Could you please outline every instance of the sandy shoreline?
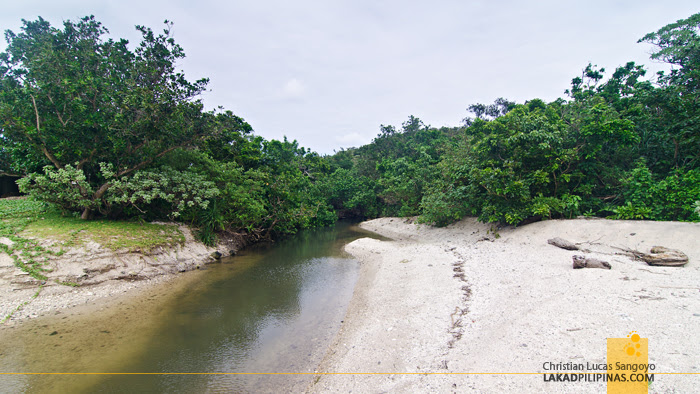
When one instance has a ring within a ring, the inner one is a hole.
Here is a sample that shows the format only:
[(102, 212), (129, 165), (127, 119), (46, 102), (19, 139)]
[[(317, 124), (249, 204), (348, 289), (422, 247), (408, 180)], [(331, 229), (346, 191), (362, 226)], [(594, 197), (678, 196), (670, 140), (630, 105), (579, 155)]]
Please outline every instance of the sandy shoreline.
[[(362, 227), (393, 239), (387, 242), (364, 238), (346, 245), (346, 250), (361, 261), (361, 274), (343, 326), (318, 371), (334, 373), (410, 373), (397, 375), (323, 375), (308, 388), (308, 392), (605, 392), (605, 382), (543, 382), (543, 363), (606, 363), (606, 338), (623, 338), (634, 330), (649, 341), (649, 362), (656, 364), (656, 378), (648, 392), (691, 392), (700, 385), (700, 375), (657, 375), (661, 373), (700, 373), (700, 241), (700, 223), (613, 221), (600, 219), (554, 220), (499, 230), (470, 218), (442, 229), (415, 225), (402, 219), (383, 218), (363, 223)], [(647, 251), (656, 244), (684, 251), (691, 261), (684, 267), (653, 267), (617, 253), (613, 246)], [(547, 238), (560, 237), (576, 242), (592, 251), (586, 255), (611, 262), (612, 269), (572, 270), (572, 256), (581, 252), (563, 250), (547, 244)], [(425, 375), (424, 373), (537, 373), (532, 375)]]

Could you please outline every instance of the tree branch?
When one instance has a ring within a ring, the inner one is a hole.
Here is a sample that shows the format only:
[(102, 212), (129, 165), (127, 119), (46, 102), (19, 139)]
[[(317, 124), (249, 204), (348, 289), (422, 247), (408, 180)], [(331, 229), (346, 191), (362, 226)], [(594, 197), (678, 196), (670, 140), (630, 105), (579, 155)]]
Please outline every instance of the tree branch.
[(40, 117), (38, 111), (38, 109), (35, 98), (34, 96), (30, 94), (31, 100), (32, 98), (33, 106), (36, 118), (36, 124), (37, 134), (41, 133), (40, 132)]
[[(39, 147), (47, 158), (52, 162), (57, 169), (63, 168), (62, 166), (55, 156), (46, 148), (45, 144), (34, 141), (29, 134), (25, 132), (25, 134), (29, 139), (33, 143)], [(36, 123), (37, 133), (39, 136), (41, 132), (40, 129), (40, 117), (38, 112), (38, 108), (34, 96), (30, 94), (32, 100), (35, 113), (36, 117)]]
[(87, 158), (83, 158), (78, 164), (76, 168), (80, 170), (82, 170), (83, 166), (87, 163), (92, 161), (93, 158), (97, 151), (97, 149), (96, 148), (91, 151), (89, 156)]
[[(64, 121), (59, 111), (50, 95), (47, 95), (47, 96), (49, 100), (53, 105), (54, 106), (54, 110), (58, 118), (60, 123), (62, 124), (64, 128), (67, 127), (67, 122)], [(64, 105), (64, 111), (65, 109), (65, 103)], [(35, 105), (35, 109), (36, 111), (36, 107)]]

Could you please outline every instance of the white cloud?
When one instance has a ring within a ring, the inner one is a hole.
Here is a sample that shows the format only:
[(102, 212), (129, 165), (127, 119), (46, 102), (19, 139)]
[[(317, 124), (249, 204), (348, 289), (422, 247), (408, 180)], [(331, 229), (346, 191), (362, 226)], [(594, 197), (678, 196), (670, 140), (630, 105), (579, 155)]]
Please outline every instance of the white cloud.
[(280, 92), (279, 97), (283, 99), (292, 100), (296, 100), (304, 98), (307, 90), (305, 85), (299, 80), (294, 77), (286, 82)]

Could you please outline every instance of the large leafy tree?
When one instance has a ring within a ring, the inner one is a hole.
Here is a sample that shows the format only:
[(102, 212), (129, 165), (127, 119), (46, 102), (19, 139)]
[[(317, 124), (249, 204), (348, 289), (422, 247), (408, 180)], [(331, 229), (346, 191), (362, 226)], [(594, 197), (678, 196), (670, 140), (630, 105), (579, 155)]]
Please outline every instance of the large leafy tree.
[(465, 132), (464, 139), (444, 156), (439, 166), (442, 177), (437, 179), (422, 200), (423, 220), (442, 225), (468, 214), (478, 215), (484, 221), (514, 224), (542, 218), (578, 215), (583, 207), (598, 209), (615, 196), (628, 152), (637, 139), (631, 122), (623, 118), (600, 97), (594, 96), (588, 99), (567, 104), (560, 100), (549, 104), (537, 99), (516, 106), (506, 114), (492, 120), (476, 119)]
[(653, 111), (657, 119), (656, 128), (661, 134), (660, 140), (667, 140), (672, 147), (670, 157), (665, 161), (675, 168), (698, 168), (700, 164), (700, 97), (700, 12), (687, 18), (665, 26), (657, 31), (646, 35), (639, 41), (650, 43), (656, 47), (650, 58), (670, 63), (674, 68), (668, 73), (660, 73), (658, 79), (660, 87), (647, 93), (643, 102)]
[(700, 12), (685, 19), (667, 25), (655, 32), (649, 33), (638, 41), (652, 43), (656, 47), (656, 51), (652, 53), (651, 58), (655, 60), (660, 60), (678, 66), (666, 77), (672, 79), (675, 83), (685, 85), (690, 90), (697, 90), (700, 86)]
[(122, 181), (147, 168), (157, 159), (180, 147), (191, 146), (236, 124), (246, 133), (250, 127), (230, 113), (217, 114), (206, 112), (197, 97), (207, 87), (207, 78), (191, 82), (175, 69), (176, 61), (184, 57), (184, 52), (171, 36), (171, 24), (167, 21), (162, 34), (156, 34), (148, 27), (136, 26), (143, 38), (134, 50), (130, 50), (128, 40), (105, 39), (108, 30), (91, 16), (77, 22), (65, 21), (61, 30), (53, 27), (46, 20), (24, 21), (20, 33), (6, 32), (7, 50), (0, 55), (0, 122), (2, 155), (12, 159), (3, 161), (3, 171), (24, 174), (38, 171), (44, 164), (53, 167), (53, 172), (73, 172), (84, 181), (66, 183), (80, 202), (73, 204), (72, 209), (81, 208), (83, 218), (89, 218), (116, 181)]

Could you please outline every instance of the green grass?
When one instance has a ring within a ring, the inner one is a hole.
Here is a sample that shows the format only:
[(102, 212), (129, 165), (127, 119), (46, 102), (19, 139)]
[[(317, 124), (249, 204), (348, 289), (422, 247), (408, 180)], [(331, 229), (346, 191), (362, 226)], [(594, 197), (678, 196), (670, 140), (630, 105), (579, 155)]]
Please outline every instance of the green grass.
[(0, 236), (7, 236), (16, 235), (16, 231), (23, 228), (29, 223), (37, 219), (37, 217), (47, 210), (48, 206), (42, 202), (26, 199), (0, 199)]
[(44, 239), (56, 241), (65, 246), (80, 246), (88, 241), (92, 241), (112, 250), (147, 251), (159, 246), (167, 246), (185, 243), (184, 236), (176, 225), (161, 225), (128, 221), (93, 220), (87, 221), (72, 217), (65, 217), (56, 212), (49, 212), (38, 219), (28, 224), (21, 233), (22, 237)]
[(44, 281), (48, 278), (43, 274), (49, 270), (44, 267), (45, 259), (38, 257), (51, 252), (40, 246), (36, 241), (30, 240), (20, 236), (19, 233), (28, 225), (36, 220), (49, 209), (48, 205), (41, 202), (25, 199), (0, 199), (0, 237), (5, 237), (12, 241), (14, 244), (10, 246), (0, 243), (0, 252), (5, 252), (13, 258), (15, 265), (39, 281)]
[[(0, 243), (0, 251), (4, 251), (14, 259), (16, 265), (39, 281), (47, 280), (45, 273), (50, 271), (45, 267), (48, 255), (58, 256), (64, 253), (64, 248), (83, 245), (90, 240), (112, 250), (147, 251), (160, 246), (167, 246), (185, 243), (185, 238), (176, 225), (160, 225), (127, 221), (94, 220), (86, 221), (73, 217), (63, 216), (56, 209), (45, 203), (25, 198), (23, 199), (0, 199), (0, 236), (10, 239), (14, 244), (10, 246)], [(54, 241), (50, 247), (41, 246), (41, 240)]]

